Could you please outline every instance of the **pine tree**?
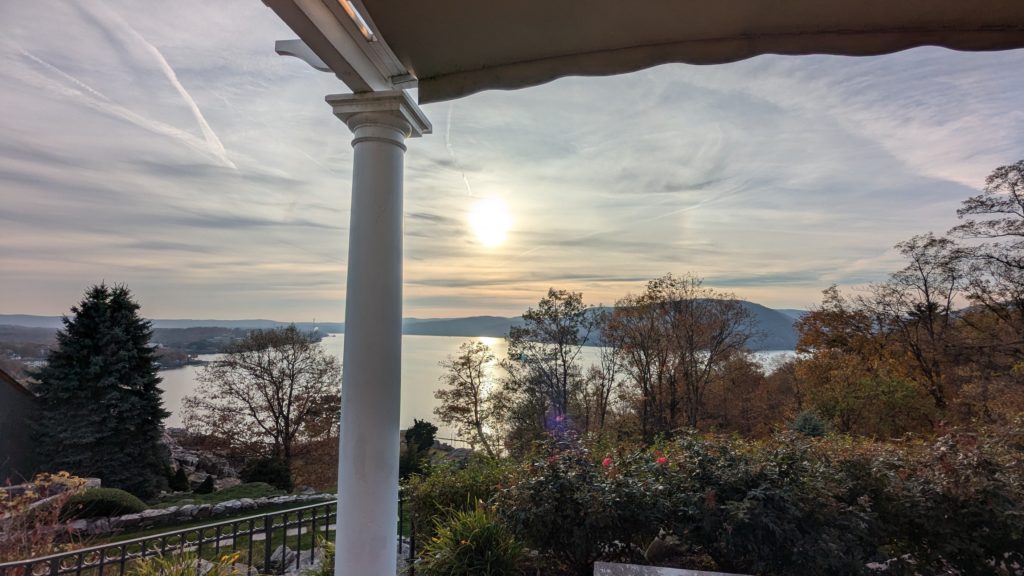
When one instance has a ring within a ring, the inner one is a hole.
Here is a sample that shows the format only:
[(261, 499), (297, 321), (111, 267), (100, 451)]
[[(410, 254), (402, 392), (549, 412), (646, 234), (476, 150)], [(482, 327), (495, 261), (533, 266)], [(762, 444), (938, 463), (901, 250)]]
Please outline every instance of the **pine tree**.
[(167, 449), (161, 442), (164, 420), (169, 414), (163, 407), (155, 353), (150, 344), (152, 324), (138, 315), (139, 307), (126, 287), (101, 285), (90, 287), (80, 305), (71, 309), (73, 315), (63, 317), (64, 329), (57, 334), (58, 346), (49, 353), (46, 366), (36, 373), (39, 410), (34, 429), (38, 454), (41, 463), (51, 470), (67, 470), (79, 476), (100, 477), (105, 487), (120, 488), (142, 497), (152, 496), (166, 485)]

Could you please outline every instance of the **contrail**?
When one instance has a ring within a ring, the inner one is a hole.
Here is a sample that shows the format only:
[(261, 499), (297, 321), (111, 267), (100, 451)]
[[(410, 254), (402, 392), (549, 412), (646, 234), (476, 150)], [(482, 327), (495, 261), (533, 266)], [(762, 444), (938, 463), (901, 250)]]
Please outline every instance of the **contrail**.
[(455, 167), (460, 173), (466, 187), (468, 196), (473, 197), (473, 192), (469, 180), (456, 155), (451, 142), (451, 131), (454, 103), (449, 103), (446, 122), (445, 145)]
[(18, 50), (28, 59), (65, 80), (68, 84), (63, 84), (34, 71), (30, 71), (38, 80), (21, 76), (22, 80), (45, 89), (55, 90), (67, 96), (79, 98), (79, 102), (96, 110), (110, 114), (149, 131), (174, 138), (202, 153), (207, 154), (211, 152), (206, 142), (183, 130), (171, 125), (144, 117), (114, 102), (105, 95), (77, 78), (29, 52), (22, 47), (17, 46)]
[(73, 76), (65, 72), (59, 68), (37, 57), (20, 46), (16, 46), (23, 55), (40, 65), (54, 72), (81, 89), (106, 102), (110, 102), (109, 98)]
[[(225, 165), (237, 171), (237, 166), (228, 158), (225, 147), (207, 122), (198, 105), (178, 79), (175, 72), (160, 51), (151, 43), (147, 40), (115, 11), (108, 8), (101, 2), (97, 2), (109, 15), (111, 20), (115, 21), (118, 25), (140, 44), (153, 56), (164, 75), (189, 107), (202, 132), (205, 140), (214, 155)], [(100, 22), (109, 21), (101, 17)]]

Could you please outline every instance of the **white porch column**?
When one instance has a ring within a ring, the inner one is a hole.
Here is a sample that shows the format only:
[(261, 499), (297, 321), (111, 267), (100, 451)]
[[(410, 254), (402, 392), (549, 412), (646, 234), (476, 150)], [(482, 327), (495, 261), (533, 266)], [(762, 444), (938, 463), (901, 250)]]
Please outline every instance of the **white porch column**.
[(353, 131), (354, 162), (349, 239), (339, 466), (338, 507), (335, 576), (394, 576), (396, 570), (402, 299), (403, 165), (406, 138), (430, 132), (430, 124), (412, 99), (403, 91), (327, 96), (335, 114)]

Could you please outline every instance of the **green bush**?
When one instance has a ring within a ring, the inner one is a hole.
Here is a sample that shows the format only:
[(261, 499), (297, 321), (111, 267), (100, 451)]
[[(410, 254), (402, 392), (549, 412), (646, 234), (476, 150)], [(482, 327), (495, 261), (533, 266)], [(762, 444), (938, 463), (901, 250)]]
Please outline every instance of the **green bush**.
[(426, 545), (423, 552), (423, 561), (417, 570), (425, 576), (500, 576), (520, 574), (518, 565), (523, 557), (523, 547), (506, 527), (478, 503), (474, 509), (456, 511), (446, 518), (436, 520), (434, 530), (436, 534)]
[(194, 490), (194, 494), (212, 494), (215, 490), (215, 486), (214, 477), (211, 475), (207, 475), (201, 483)]
[(888, 576), (918, 576), (924, 574), (971, 574), (1016, 575), (1024, 562), (1024, 436), (1024, 426), (975, 434), (952, 434), (930, 442), (904, 440), (886, 443), (835, 435), (817, 438), (791, 432), (760, 441), (685, 434), (654, 448), (627, 450), (605, 447), (593, 454), (580, 447), (551, 446), (521, 466), (505, 461), (472, 460), (465, 467), (437, 466), (429, 477), (413, 477), (404, 488), (419, 525), (417, 540), (424, 543), (453, 514), (474, 512), (477, 501), (490, 503), (498, 521), (525, 545), (541, 553), (542, 573), (590, 574), (594, 560), (643, 562), (639, 552), (661, 530), (676, 536), (679, 543), (663, 565), (768, 576), (861, 575), (872, 573), (868, 566), (882, 566)]
[(827, 431), (827, 426), (824, 420), (814, 411), (804, 411), (797, 415), (789, 425), (790, 430), (812, 437), (820, 437), (825, 435)]
[(183, 468), (178, 468), (176, 472), (171, 477), (169, 480), (169, 489), (175, 492), (189, 492), (191, 488), (187, 474)]
[(836, 497), (843, 483), (834, 466), (815, 455), (808, 440), (792, 434), (761, 445), (736, 440), (700, 439), (693, 434), (681, 438), (664, 480), (670, 492), (668, 513), (664, 518), (665, 525), (693, 549), (701, 550), (713, 559), (720, 571), (768, 575), (841, 575), (865, 573), (867, 562), (876, 559), (870, 510), (867, 502), (857, 499), (846, 501)]
[(250, 459), (244, 466), (240, 474), (242, 480), (247, 483), (260, 482), (269, 484), (278, 489), (290, 492), (293, 487), (291, 473), (286, 463), (280, 459), (269, 457)]
[(843, 462), (850, 492), (870, 498), (880, 542), (878, 546), (890, 574), (901, 575), (952, 573), (969, 574), (1015, 574), (1016, 566), (1024, 565), (1024, 468), (1024, 444), (1018, 431), (979, 438), (972, 434), (944, 436), (929, 446), (877, 453)]
[(565, 569), (580, 575), (590, 575), (595, 560), (622, 561), (642, 561), (642, 552), (649, 541), (658, 534), (662, 503), (668, 496), (661, 478), (663, 471), (655, 456), (646, 452), (633, 452), (598, 461), (583, 449), (554, 450), (549, 456), (534, 459), (512, 486), (502, 491), (496, 500), (496, 508), (500, 517), (518, 537)]
[(510, 461), (498, 460), (477, 456), (472, 458), (462, 466), (452, 463), (440, 464), (432, 467), (430, 476), (413, 476), (408, 479), (403, 489), (404, 496), (408, 501), (412, 515), (415, 520), (419, 542), (425, 542), (433, 533), (435, 520), (445, 517), (455, 511), (472, 510), (477, 502), (489, 502), (503, 483), (507, 484), (513, 465)]
[(135, 496), (123, 490), (111, 488), (90, 488), (79, 494), (73, 495), (66, 502), (61, 511), (61, 519), (78, 519), (116, 516), (141, 512), (147, 508), (144, 502)]

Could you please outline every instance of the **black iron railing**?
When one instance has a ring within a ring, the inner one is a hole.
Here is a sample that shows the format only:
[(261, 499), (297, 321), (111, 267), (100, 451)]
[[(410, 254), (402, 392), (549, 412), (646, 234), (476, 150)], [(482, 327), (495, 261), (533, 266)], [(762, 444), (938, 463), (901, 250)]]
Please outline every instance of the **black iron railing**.
[[(336, 502), (325, 502), (294, 508), (93, 546), (42, 557), (0, 564), (0, 576), (124, 576), (133, 563), (148, 557), (190, 553), (196, 557), (197, 574), (203, 574), (202, 563), (221, 561), (226, 555), (236, 561), (235, 573), (249, 576), (278, 574), (299, 570), (312, 564), (317, 557), (320, 542), (332, 540), (336, 519)], [(408, 563), (410, 576), (414, 574), (412, 567), (414, 547), (410, 545)], [(402, 526), (400, 522), (398, 532), (398, 550), (402, 549)]]

